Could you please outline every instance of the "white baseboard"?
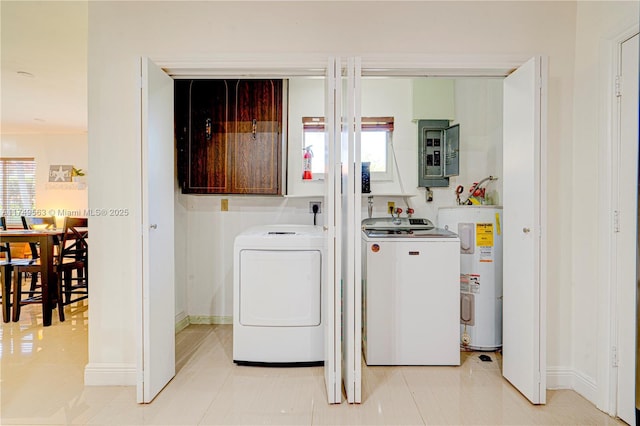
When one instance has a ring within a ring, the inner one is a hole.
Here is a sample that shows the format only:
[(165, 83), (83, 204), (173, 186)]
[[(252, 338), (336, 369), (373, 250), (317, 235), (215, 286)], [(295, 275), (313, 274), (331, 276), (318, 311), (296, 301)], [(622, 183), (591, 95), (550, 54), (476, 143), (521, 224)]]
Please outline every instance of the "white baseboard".
[(573, 389), (578, 393), (597, 406), (597, 385), (596, 381), (592, 378), (580, 372), (575, 372), (574, 379), (574, 384)]
[(188, 318), (190, 324), (233, 324), (233, 316), (204, 316), (196, 315), (194, 316), (189, 316)]
[(597, 405), (597, 384), (594, 379), (582, 373), (566, 367), (549, 367), (547, 370), (547, 389), (572, 389), (584, 397), (592, 403)]
[(175, 333), (179, 332), (185, 328), (190, 324), (188, 315), (183, 311), (176, 315), (175, 322)]
[(547, 389), (573, 389), (574, 375), (575, 375), (573, 370), (567, 367), (548, 367), (547, 370)]
[(84, 375), (84, 382), (85, 386), (136, 386), (136, 365), (123, 363), (91, 363), (85, 366)]
[[(137, 371), (135, 363), (131, 364), (123, 363), (91, 363), (85, 366), (84, 375), (84, 384), (87, 386), (136, 386), (136, 378)], [(179, 332), (190, 324), (232, 324), (233, 320), (231, 316), (189, 316), (182, 312), (176, 316), (175, 333)]]

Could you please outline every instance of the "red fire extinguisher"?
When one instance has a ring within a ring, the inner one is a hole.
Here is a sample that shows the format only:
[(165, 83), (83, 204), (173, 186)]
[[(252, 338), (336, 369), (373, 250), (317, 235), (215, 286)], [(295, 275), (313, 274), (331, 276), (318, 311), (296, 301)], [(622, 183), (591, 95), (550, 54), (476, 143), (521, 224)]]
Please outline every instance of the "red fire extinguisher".
[(311, 150), (311, 145), (304, 148), (303, 161), (303, 177), (302, 175), (303, 180), (312, 180), (312, 161), (313, 153)]

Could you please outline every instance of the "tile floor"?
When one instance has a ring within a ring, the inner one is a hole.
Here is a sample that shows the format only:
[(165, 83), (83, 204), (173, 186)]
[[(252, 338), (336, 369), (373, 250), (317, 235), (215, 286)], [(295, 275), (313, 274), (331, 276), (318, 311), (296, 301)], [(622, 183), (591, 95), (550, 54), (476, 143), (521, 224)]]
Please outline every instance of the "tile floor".
[(363, 404), (326, 405), (322, 367), (286, 368), (240, 367), (232, 363), (232, 326), (190, 326), (177, 335), (176, 367), (177, 375), (150, 405), (135, 404), (135, 389), (131, 387), (83, 387), (83, 369), (87, 361), (87, 306), (67, 306), (67, 321), (43, 328), (38, 306), (30, 306), (23, 311), (20, 322), (1, 325), (0, 425), (56, 425), (71, 424), (112, 425), (218, 425), (241, 424), (342, 425), (504, 424), (515, 425), (619, 425), (623, 423), (604, 414), (575, 392), (567, 390), (548, 391), (546, 406), (532, 406), (500, 376), (500, 355), (491, 353), (492, 362), (482, 362), (476, 353), (464, 352), (462, 367), (363, 367)]

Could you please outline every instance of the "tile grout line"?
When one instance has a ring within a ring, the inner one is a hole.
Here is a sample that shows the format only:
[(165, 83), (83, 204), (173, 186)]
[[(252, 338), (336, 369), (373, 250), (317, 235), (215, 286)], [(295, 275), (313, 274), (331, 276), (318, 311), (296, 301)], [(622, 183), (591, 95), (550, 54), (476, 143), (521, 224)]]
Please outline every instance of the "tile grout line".
[(405, 374), (406, 369), (403, 367), (401, 367), (401, 372), (403, 380), (408, 389), (415, 407), (416, 407), (418, 413), (422, 421), (422, 424), (426, 426), (426, 420), (423, 415), (422, 411), (419, 406), (415, 398), (415, 395), (412, 389), (409, 385)]

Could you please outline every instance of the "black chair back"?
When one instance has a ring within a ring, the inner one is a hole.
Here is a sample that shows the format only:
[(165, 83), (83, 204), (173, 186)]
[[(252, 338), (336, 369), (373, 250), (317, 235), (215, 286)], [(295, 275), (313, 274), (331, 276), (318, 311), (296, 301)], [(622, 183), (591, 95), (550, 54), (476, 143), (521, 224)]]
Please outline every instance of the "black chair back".
[[(55, 229), (56, 225), (55, 216), (37, 217), (28, 217), (22, 216), (21, 218), (24, 229)], [(36, 243), (29, 243), (32, 255), (32, 259), (38, 259), (39, 255), (38, 248)]]
[(86, 261), (88, 253), (88, 245), (87, 241), (88, 231), (88, 218), (66, 217), (64, 223), (62, 239), (59, 251), (59, 263), (62, 264), (65, 258), (70, 258), (76, 260), (81, 260)]
[[(9, 243), (5, 243), (1, 245), (0, 246), (0, 253), (5, 251), (6, 255), (5, 256), (6, 262), (10, 263), (11, 261), (11, 256), (10, 247)], [(4, 217), (0, 217), (0, 222), (2, 229), (3, 230), (7, 230), (6, 222), (6, 218)]]

